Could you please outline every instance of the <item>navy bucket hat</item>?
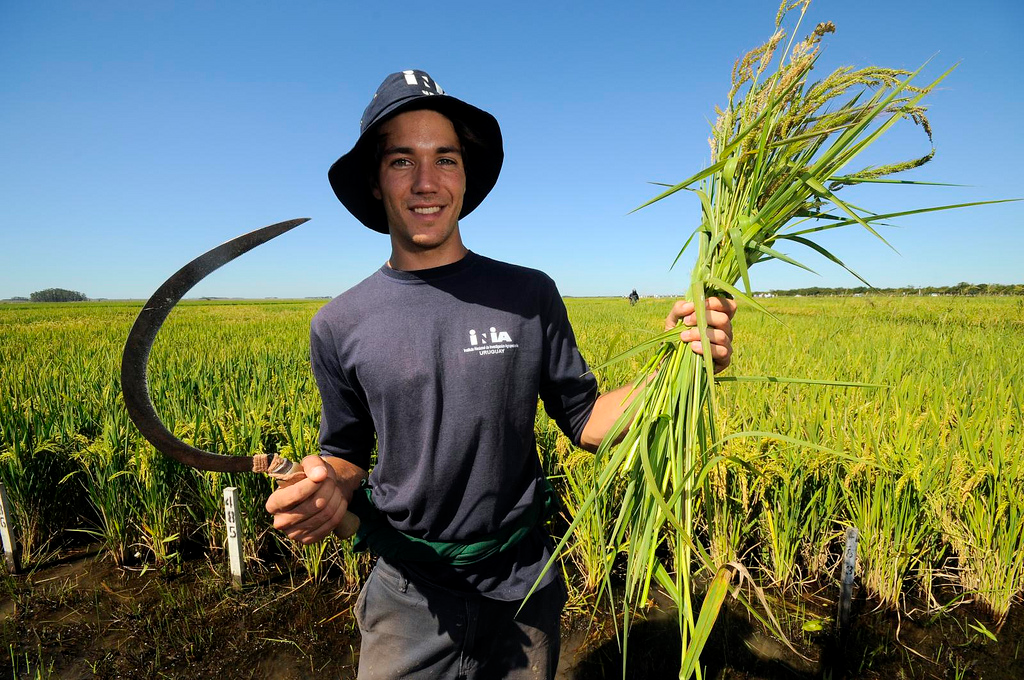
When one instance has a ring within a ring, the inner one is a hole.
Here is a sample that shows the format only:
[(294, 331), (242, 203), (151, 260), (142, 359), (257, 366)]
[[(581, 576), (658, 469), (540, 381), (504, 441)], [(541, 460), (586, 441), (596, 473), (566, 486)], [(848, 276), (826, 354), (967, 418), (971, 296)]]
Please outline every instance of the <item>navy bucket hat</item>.
[(376, 169), (374, 165), (377, 131), (382, 123), (399, 113), (419, 109), (435, 110), (452, 120), (463, 146), (463, 155), (466, 168), (466, 190), (459, 219), (470, 213), (479, 205), (496, 183), (503, 161), (502, 137), (497, 120), (490, 114), (449, 95), (423, 70), (407, 70), (389, 75), (382, 83), (364, 112), (360, 124), (360, 135), (352, 149), (333, 164), (327, 175), (337, 197), (358, 220), (371, 229), (383, 233), (390, 232), (382, 201), (373, 196)]

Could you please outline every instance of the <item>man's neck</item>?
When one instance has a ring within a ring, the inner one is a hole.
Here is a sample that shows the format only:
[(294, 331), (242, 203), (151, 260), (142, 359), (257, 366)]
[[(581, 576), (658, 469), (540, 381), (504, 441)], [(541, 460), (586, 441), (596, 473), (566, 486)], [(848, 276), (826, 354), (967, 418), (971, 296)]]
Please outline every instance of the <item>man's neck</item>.
[(454, 263), (462, 259), (467, 254), (468, 250), (458, 238), (437, 248), (414, 250), (396, 247), (394, 243), (387, 265), (393, 269), (404, 271), (415, 271), (434, 268)]

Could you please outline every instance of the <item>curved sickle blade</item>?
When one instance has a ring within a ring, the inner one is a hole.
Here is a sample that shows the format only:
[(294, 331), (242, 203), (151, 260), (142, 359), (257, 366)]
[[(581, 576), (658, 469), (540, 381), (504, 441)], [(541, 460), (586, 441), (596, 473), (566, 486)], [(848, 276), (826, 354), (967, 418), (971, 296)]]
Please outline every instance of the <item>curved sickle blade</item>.
[(150, 351), (158, 331), (173, 307), (192, 287), (206, 276), (228, 262), (256, 247), (306, 222), (310, 218), (301, 218), (278, 223), (244, 234), (226, 242), (198, 257), (180, 269), (159, 287), (142, 309), (129, 334), (122, 357), (121, 374), (122, 391), (129, 416), (143, 435), (161, 452), (185, 464), (198, 469), (222, 472), (254, 471), (254, 457), (215, 454), (192, 447), (179, 440), (163, 425), (149, 398), (147, 378), (147, 367)]

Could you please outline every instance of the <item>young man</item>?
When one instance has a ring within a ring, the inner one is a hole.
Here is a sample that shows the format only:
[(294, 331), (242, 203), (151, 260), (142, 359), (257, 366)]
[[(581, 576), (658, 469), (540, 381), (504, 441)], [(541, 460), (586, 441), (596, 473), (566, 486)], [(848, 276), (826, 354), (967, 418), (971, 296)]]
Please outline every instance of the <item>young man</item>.
[[(523, 601), (551, 554), (552, 545), (542, 526), (552, 500), (537, 455), (533, 428), (538, 400), (574, 443), (594, 451), (624, 408), (628, 387), (602, 395), (579, 352), (555, 283), (541, 272), (495, 261), (467, 250), (458, 223), (480, 203), (496, 182), (503, 159), (500, 129), (493, 116), (448, 95), (422, 70), (389, 75), (365, 110), (356, 146), (333, 165), (328, 176), (339, 199), (367, 227), (390, 235), (391, 257), (376, 273), (323, 307), (311, 323), (311, 362), (323, 402), (320, 441), (322, 455), (302, 460), (307, 478), (273, 492), (266, 505), (278, 529), (303, 544), (319, 541), (337, 528), (351, 504), (363, 522), (359, 538), (380, 556), (358, 599), (355, 612), (362, 633), (359, 678), (553, 678), (557, 666), (560, 614), (566, 595), (557, 570), (551, 570), (524, 606)], [(730, 363), (732, 301), (709, 300), (711, 354), (720, 368)], [(666, 318), (666, 328), (695, 324), (692, 304), (678, 302)], [(680, 336), (701, 352), (696, 330), (688, 328)], [(378, 460), (369, 475), (370, 455), (376, 444)]]

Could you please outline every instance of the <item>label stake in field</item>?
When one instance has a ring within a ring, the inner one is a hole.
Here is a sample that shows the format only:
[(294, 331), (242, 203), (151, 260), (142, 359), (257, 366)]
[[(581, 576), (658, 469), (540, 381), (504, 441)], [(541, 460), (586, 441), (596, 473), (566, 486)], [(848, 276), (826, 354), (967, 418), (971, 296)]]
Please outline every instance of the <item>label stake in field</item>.
[[(300, 467), (276, 454), (261, 454), (254, 456), (225, 455), (208, 452), (185, 444), (166, 428), (155, 411), (148, 393), (147, 368), (150, 352), (159, 329), (177, 302), (204, 277), (244, 253), (306, 222), (309, 218), (299, 218), (275, 224), (241, 235), (218, 246), (191, 261), (166, 280), (149, 299), (140, 312), (127, 338), (121, 363), (121, 385), (127, 411), (132, 421), (143, 435), (156, 449), (186, 465), (197, 469), (220, 472), (265, 472), (280, 481), (294, 481), (305, 476)], [(347, 512), (337, 530), (342, 535), (353, 535), (358, 527), (358, 517)]]
[(11, 526), (12, 512), (5, 486), (0, 481), (0, 542), (2, 542), (6, 563), (10, 573), (17, 573), (19, 568), (15, 552), (15, 543)]
[(236, 487), (226, 487), (223, 493), (227, 534), (226, 538), (233, 584), (235, 588), (239, 588), (243, 585), (245, 568), (242, 558), (242, 544), (239, 514), (238, 491)]
[(841, 638), (845, 635), (851, 611), (853, 586), (859, 533), (856, 527), (849, 527), (846, 532), (846, 539), (843, 557), (841, 581), (841, 592), (837, 620), (837, 630)]

